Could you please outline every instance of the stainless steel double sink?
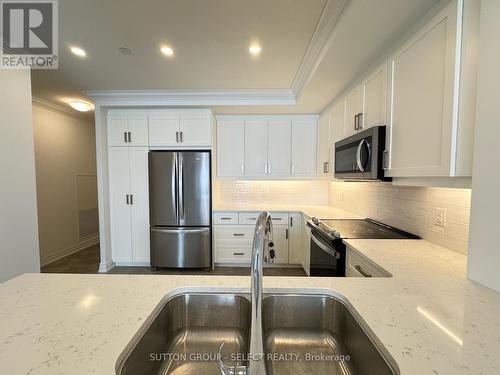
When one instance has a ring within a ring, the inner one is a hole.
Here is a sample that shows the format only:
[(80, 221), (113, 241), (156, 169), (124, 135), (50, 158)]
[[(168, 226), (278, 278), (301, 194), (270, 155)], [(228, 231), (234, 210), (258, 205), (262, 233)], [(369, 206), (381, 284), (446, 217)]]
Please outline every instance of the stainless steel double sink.
[[(264, 294), (263, 311), (264, 356), (268, 374), (315, 374), (340, 374), (375, 375), (400, 374), (397, 365), (349, 303), (343, 297), (323, 294), (285, 293)], [(217, 354), (221, 343), (225, 342), (222, 353), (225, 364), (245, 366), (249, 347), (251, 308), (249, 295), (234, 293), (211, 293), (189, 292), (166, 297), (154, 311), (122, 353), (116, 365), (116, 371), (118, 375), (189, 374), (221, 374)]]

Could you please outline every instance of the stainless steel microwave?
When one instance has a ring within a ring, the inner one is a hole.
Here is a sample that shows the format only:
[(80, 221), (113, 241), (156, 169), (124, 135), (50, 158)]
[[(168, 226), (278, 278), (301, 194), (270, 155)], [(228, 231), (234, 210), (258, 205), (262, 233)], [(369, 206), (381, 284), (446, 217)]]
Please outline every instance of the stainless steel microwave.
[(377, 126), (365, 130), (335, 143), (335, 167), (334, 172), (335, 178), (349, 180), (388, 180), (384, 177), (383, 162), (383, 156), (385, 148), (386, 129), (385, 126)]

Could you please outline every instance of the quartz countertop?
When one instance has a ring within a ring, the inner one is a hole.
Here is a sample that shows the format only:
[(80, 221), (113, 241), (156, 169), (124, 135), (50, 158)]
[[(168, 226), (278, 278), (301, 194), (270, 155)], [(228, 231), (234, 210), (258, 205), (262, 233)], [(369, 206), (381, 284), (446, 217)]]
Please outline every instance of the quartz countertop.
[[(396, 361), (403, 375), (413, 374), (418, 375), (500, 374), (500, 294), (466, 279), (466, 257), (423, 240), (347, 240), (346, 244), (392, 274), (392, 278), (326, 278), (264, 277), (264, 288), (295, 288), (299, 291), (333, 291), (346, 297)], [(0, 284), (0, 368), (2, 374), (63, 375), (113, 374), (117, 357), (162, 298), (177, 288), (202, 287), (213, 291), (217, 289), (249, 291), (250, 277), (209, 276), (32, 274), (25, 274)]]
[(235, 204), (223, 204), (219, 205), (216, 205), (213, 210), (215, 212), (242, 211), (247, 211), (251, 212), (258, 211), (262, 211), (266, 210), (270, 212), (300, 212), (310, 217), (316, 217), (324, 219), (357, 219), (361, 216), (346, 211), (329, 206), (301, 205), (285, 205), (287, 204), (278, 205), (274, 204), (270, 205), (263, 204), (259, 205)]

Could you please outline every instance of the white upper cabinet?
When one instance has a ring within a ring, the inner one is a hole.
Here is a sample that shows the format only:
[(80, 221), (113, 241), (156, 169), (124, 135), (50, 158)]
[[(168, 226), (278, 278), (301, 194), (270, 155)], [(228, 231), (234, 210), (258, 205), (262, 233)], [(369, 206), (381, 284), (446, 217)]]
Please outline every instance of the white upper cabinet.
[(270, 120), (268, 123), (268, 176), (279, 177), (285, 177), (290, 176), (291, 148), (291, 121), (287, 120)]
[(209, 112), (199, 113), (183, 112), (180, 116), (180, 141), (183, 146), (211, 146), (211, 116)]
[(375, 126), (379, 126), (386, 125), (386, 114), (387, 102), (386, 98), (387, 86), (387, 64), (385, 63), (377, 69), (363, 82), (363, 108), (360, 123), (360, 130), (369, 128)]
[(292, 119), (292, 143), (291, 150), (292, 160), (291, 175), (297, 177), (312, 177), (316, 175), (316, 151), (317, 123), (316, 119)]
[[(457, 1), (452, 1), (389, 58), (390, 94), (392, 98), (389, 108), (388, 150), (390, 154), (386, 176), (397, 177), (451, 177), (461, 175), (470, 175), (471, 142), (467, 140), (472, 137), (473, 121), (459, 115), (464, 111), (474, 111), (474, 100), (467, 100), (467, 91), (475, 87), (475, 75), (469, 73), (469, 69), (473, 69), (474, 55), (462, 48), (470, 48), (471, 43), (461, 44), (477, 33), (477, 22), (472, 21), (469, 17), (477, 17), (476, 4), (468, 4), (469, 8), (463, 13), (464, 23), (459, 16), (461, 12), (457, 12)], [(461, 76), (470, 78), (467, 87), (461, 85)], [(463, 164), (470, 165), (466, 169)]]
[(209, 110), (162, 110), (149, 113), (149, 145), (152, 147), (206, 147), (211, 145), (211, 115)]
[(149, 117), (149, 131), (151, 143), (151, 146), (159, 147), (164, 146), (177, 146), (179, 142), (179, 113), (165, 113), (163, 114), (154, 114)]
[(164, 110), (110, 110), (107, 118), (108, 142), (109, 146), (189, 147), (210, 147), (212, 135), (211, 124), (211, 111), (207, 109), (198, 109), (180, 110), (166, 109)]
[(330, 112), (324, 112), (320, 117), (318, 123), (317, 150), (317, 176), (320, 178), (329, 178), (330, 174), (331, 167), (330, 148), (331, 150), (330, 124)]
[(245, 125), (243, 120), (219, 120), (217, 123), (217, 174), (221, 177), (244, 177), (245, 137)]
[(108, 146), (148, 146), (148, 119), (146, 115), (130, 113), (131, 114), (110, 114), (107, 121), (108, 139)]
[(217, 117), (217, 145), (216, 149), (218, 162), (217, 175), (221, 177), (243, 177), (251, 179), (262, 178), (290, 179), (298, 177), (303, 178), (310, 178), (316, 176), (317, 117), (300, 115), (278, 116), (274, 115), (247, 115), (222, 115)]
[(245, 176), (252, 177), (265, 177), (268, 173), (268, 161), (267, 156), (268, 146), (267, 121), (259, 120), (249, 120), (245, 122)]
[(344, 133), (346, 137), (352, 135), (360, 129), (360, 118), (362, 114), (363, 96), (363, 91), (361, 85), (353, 90), (346, 96), (345, 103), (345, 118)]

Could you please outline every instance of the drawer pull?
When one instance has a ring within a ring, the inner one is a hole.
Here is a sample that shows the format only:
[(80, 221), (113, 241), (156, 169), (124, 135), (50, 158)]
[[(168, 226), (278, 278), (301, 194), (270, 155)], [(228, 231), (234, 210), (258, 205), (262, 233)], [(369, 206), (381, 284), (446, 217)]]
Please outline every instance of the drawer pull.
[(229, 217), (221, 217), (220, 220), (230, 220), (233, 218)]
[(272, 218), (272, 220), (279, 221), (283, 220), (282, 219), (281, 217), (276, 217), (278, 218)]
[(233, 255), (237, 256), (241, 256), (246, 254), (243, 252), (233, 252)]
[(363, 271), (360, 265), (355, 265), (355, 269), (362, 275), (365, 277), (372, 277), (372, 275), (367, 273)]
[(251, 217), (253, 218), (248, 218), (248, 220), (257, 220), (257, 218), (255, 217)]
[(240, 233), (233, 233), (233, 236), (238, 237), (244, 236), (246, 234)]

